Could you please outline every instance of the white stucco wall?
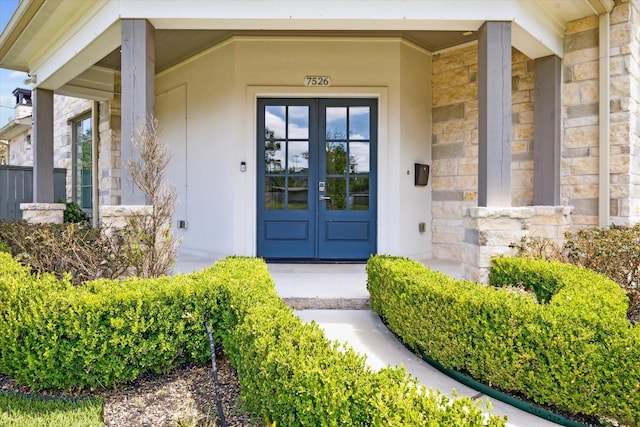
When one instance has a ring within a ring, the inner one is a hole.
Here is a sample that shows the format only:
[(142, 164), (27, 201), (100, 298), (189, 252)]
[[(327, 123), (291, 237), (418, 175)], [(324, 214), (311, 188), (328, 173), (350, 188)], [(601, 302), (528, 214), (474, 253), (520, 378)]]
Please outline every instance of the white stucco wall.
[[(159, 75), (156, 80), (157, 103), (156, 112), (162, 131), (174, 154), (167, 176), (178, 189), (179, 203), (175, 220), (186, 219), (189, 228), (176, 231), (183, 239), (183, 250), (215, 255), (254, 255), (256, 250), (256, 99), (263, 96), (284, 97), (373, 97), (379, 100), (378, 185), (378, 252), (421, 258), (431, 254), (430, 217), (430, 189), (413, 186), (413, 166), (415, 162), (430, 163), (430, 55), (398, 39), (235, 38), (223, 45), (205, 52)], [(306, 88), (303, 83), (306, 75), (331, 76), (332, 86), (323, 88)], [(427, 232), (418, 233), (418, 222), (427, 222)], [(239, 164), (244, 161), (248, 170), (241, 173)]]

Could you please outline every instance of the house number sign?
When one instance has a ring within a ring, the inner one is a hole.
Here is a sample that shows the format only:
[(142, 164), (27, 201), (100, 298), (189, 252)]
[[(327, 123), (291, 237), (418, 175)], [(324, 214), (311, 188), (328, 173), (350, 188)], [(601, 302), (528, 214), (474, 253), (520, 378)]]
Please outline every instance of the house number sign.
[(331, 86), (331, 78), (328, 76), (305, 76), (304, 81), (304, 86), (320, 87), (325, 86), (323, 87), (330, 86)]

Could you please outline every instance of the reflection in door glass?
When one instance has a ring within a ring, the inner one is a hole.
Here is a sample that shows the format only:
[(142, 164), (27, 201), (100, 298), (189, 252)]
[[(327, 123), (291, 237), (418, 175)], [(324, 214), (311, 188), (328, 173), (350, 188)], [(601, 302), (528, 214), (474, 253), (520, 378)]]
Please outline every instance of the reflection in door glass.
[(333, 142), (327, 141), (326, 148), (326, 172), (328, 175), (337, 174), (345, 174), (347, 170), (347, 142)]
[(366, 140), (370, 139), (370, 107), (351, 107), (349, 110), (349, 139), (361, 140), (365, 139)]
[(346, 139), (347, 135), (347, 107), (328, 107), (326, 110), (326, 139)]
[(273, 139), (265, 140), (265, 153), (264, 157), (265, 165), (265, 172), (271, 174), (280, 174), (284, 173), (285, 161), (285, 148), (286, 142), (280, 141), (276, 141)]
[(308, 178), (289, 178), (288, 187), (288, 206), (287, 204), (289, 210), (304, 210), (308, 209)]
[(309, 106), (288, 106), (288, 139), (309, 139)]
[(275, 138), (279, 139), (286, 138), (286, 110), (285, 106), (265, 106), (265, 139), (271, 139)]
[(265, 177), (265, 209), (270, 210), (280, 210), (284, 208), (284, 202), (285, 176), (278, 176), (276, 177)]
[(289, 173), (299, 173), (303, 172), (307, 173), (309, 168), (308, 162), (309, 158), (309, 146), (308, 141), (289, 141), (288, 146), (288, 169)]
[(370, 151), (369, 142), (357, 142), (353, 141), (349, 143), (349, 169), (350, 173), (358, 174), (361, 173), (369, 173), (370, 169)]
[(326, 210), (346, 210), (346, 177), (343, 178), (327, 178), (327, 184), (326, 193), (329, 198), (326, 203)]
[(367, 177), (363, 178), (359, 177), (351, 177), (349, 181), (349, 208), (353, 210), (369, 210), (369, 178)]

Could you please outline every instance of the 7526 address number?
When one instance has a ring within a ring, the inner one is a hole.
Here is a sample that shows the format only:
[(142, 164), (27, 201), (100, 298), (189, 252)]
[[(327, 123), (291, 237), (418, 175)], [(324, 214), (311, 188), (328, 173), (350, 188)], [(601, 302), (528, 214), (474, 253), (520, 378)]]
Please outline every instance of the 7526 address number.
[(304, 82), (305, 86), (331, 86), (331, 78), (328, 76), (307, 76), (304, 78)]

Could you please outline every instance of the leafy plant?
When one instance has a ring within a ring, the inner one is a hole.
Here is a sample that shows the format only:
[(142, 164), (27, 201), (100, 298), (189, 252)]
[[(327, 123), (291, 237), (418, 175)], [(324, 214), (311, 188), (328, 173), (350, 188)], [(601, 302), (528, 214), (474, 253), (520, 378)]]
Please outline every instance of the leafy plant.
[(365, 365), (364, 358), (353, 351), (326, 339), (317, 324), (304, 324), (278, 296), (265, 262), (254, 258), (228, 258), (207, 269), (192, 274), (150, 279), (131, 278), (121, 282), (102, 280), (76, 287), (49, 274), (33, 276), (7, 254), (0, 254), (0, 370), (35, 388), (115, 387), (148, 372), (162, 373), (183, 362), (205, 364), (209, 357), (209, 347), (202, 323), (207, 318), (237, 371), (244, 403), (255, 415), (262, 415), (274, 425), (407, 426), (440, 425), (501, 427), (506, 421), (494, 415), (486, 416), (470, 398), (451, 399), (420, 387), (402, 369), (388, 368), (375, 373)]
[(134, 214), (128, 220), (128, 229), (130, 236), (127, 255), (138, 277), (158, 277), (170, 272), (175, 263), (179, 242), (173, 239), (172, 232), (172, 219), (175, 208), (176, 198), (175, 188), (164, 184), (164, 174), (170, 158), (167, 146), (160, 139), (158, 121), (150, 117), (138, 131), (132, 143), (140, 157), (129, 159), (127, 166), (130, 174), (135, 185), (142, 190), (151, 204), (151, 212)]
[(613, 225), (606, 228), (590, 228), (582, 229), (574, 233), (565, 233), (565, 242), (563, 246), (544, 238), (526, 236), (522, 238), (520, 242), (512, 244), (518, 251), (518, 255), (523, 256), (549, 260), (556, 260), (581, 266), (605, 275), (619, 284), (625, 291), (630, 301), (627, 316), (634, 323), (640, 322), (640, 223), (630, 227)]
[(89, 217), (76, 202), (65, 202), (66, 207), (63, 215), (63, 223), (74, 223), (89, 222)]
[(0, 241), (0, 252), (8, 253), (11, 254), (11, 248), (8, 244), (1, 240)]
[[(386, 321), (390, 329), (418, 354), (426, 354), (446, 367), (468, 373), (478, 380), (524, 395), (540, 404), (551, 405), (568, 412), (605, 416), (633, 425), (640, 423), (640, 327), (630, 325), (625, 316), (627, 298), (618, 284), (600, 274), (570, 264), (527, 258), (494, 258), (490, 275), (491, 286), (459, 280), (428, 269), (414, 261), (395, 257), (373, 256), (367, 265), (368, 283), (372, 308)], [(526, 293), (502, 286), (514, 286), (534, 291), (537, 300)]]

